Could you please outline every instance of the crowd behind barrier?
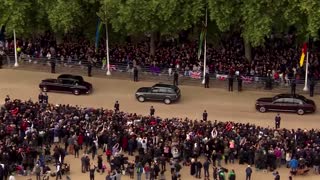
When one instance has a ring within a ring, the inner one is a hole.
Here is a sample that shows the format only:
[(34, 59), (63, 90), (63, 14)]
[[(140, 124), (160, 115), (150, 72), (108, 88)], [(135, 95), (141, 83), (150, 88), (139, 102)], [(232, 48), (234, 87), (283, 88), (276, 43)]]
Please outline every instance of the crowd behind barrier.
[[(145, 66), (138, 66), (139, 71), (150, 74), (156, 76), (173, 76), (173, 74), (176, 69), (174, 68), (164, 68)], [(42, 64), (50, 66), (51, 61), (46, 58), (31, 58), (27, 56), (21, 56), (18, 60), (19, 63), (34, 64)], [(130, 66), (130, 64), (122, 63), (115, 63), (110, 63), (110, 72), (120, 72), (133, 73), (133, 66)], [(255, 83), (264, 84), (268, 77), (260, 76), (255, 76), (247, 75), (249, 76), (240, 75), (240, 79), (241, 78), (245, 84), (250, 84)], [(179, 72), (180, 76), (196, 80), (203, 79), (203, 70), (193, 71), (184, 71), (180, 70)], [(272, 76), (273, 84), (277, 85), (288, 86), (290, 85), (290, 79), (288, 79), (288, 76), (285, 77), (281, 74), (275, 72)], [(79, 67), (83, 69), (87, 68), (87, 61), (81, 62), (73, 60), (67, 62), (56, 60), (57, 64), (67, 67)], [(215, 72), (209, 74), (210, 78), (215, 80), (226, 81), (229, 75), (228, 72)], [(107, 65), (98, 62), (94, 64), (95, 70), (100, 71), (107, 71)], [(13, 55), (9, 55), (8, 59), (3, 63), (13, 66), (15, 62)], [(304, 84), (304, 79), (297, 78), (296, 81), (297, 84)]]
[[(240, 36), (235, 34), (235, 35), (222, 39), (219, 45), (215, 46), (208, 44), (207, 51), (207, 72), (213, 74), (218, 72), (233, 73), (238, 70), (242, 76), (266, 77), (270, 71), (274, 74), (284, 74), (284, 78), (292, 79), (294, 75), (298, 75), (300, 79), (304, 77), (304, 68), (298, 65), (301, 53), (301, 49), (297, 44), (295, 36), (289, 34), (279, 38), (273, 35), (265, 41), (264, 46), (252, 49), (252, 62), (247, 61), (245, 57), (243, 41)], [(156, 73), (162, 72), (166, 69), (178, 69), (185, 75), (190, 75), (189, 71), (196, 72), (202, 71), (203, 67), (202, 61), (203, 57), (198, 60), (198, 43), (195, 41), (184, 41), (179, 43), (173, 39), (168, 39), (161, 42), (155, 50), (154, 58), (150, 56), (148, 41), (142, 41), (139, 43), (133, 43), (129, 42), (121, 44), (113, 43), (110, 48), (110, 60), (111, 64), (123, 64), (131, 66), (152, 67), (148, 69)], [(30, 58), (46, 58), (48, 59), (55, 58), (59, 61), (66, 62), (80, 62), (84, 64), (87, 62), (93, 62), (105, 66), (106, 62), (106, 54), (104, 45), (102, 43), (97, 50), (90, 42), (81, 38), (74, 40), (67, 36), (63, 39), (61, 43), (57, 43), (52, 33), (48, 32), (43, 35), (33, 39), (18, 39), (17, 44), (18, 55)], [(320, 70), (319, 61), (319, 53), (313, 51), (309, 51), (309, 57), (310, 69), (315, 78), (318, 79)], [(4, 44), (7, 50), (12, 53), (13, 51), (13, 41), (9, 38)]]
[[(65, 160), (66, 155), (79, 157), (79, 151), (83, 149), (84, 155), (80, 157), (82, 173), (89, 172), (90, 176), (94, 176), (95, 171), (106, 172), (112, 177), (124, 175), (152, 178), (163, 179), (165, 170), (170, 170), (172, 177), (179, 180), (181, 168), (190, 168), (190, 175), (200, 179), (204, 172), (204, 177), (216, 177), (224, 176), (229, 171), (222, 166), (235, 163), (248, 164), (259, 170), (267, 170), (272, 172), (281, 167), (286, 167), (295, 175), (307, 174), (313, 167), (313, 173), (319, 174), (320, 158), (320, 134), (319, 130), (292, 129), (280, 128), (266, 128), (248, 123), (224, 122), (215, 121), (193, 120), (186, 118), (163, 118), (152, 115), (147, 116), (134, 113), (122, 112), (120, 104), (115, 105), (115, 110), (74, 106), (66, 104), (53, 105), (43, 101), (39, 95), (39, 102), (12, 100), (9, 96), (5, 99), (5, 103), (0, 112), (0, 161), (3, 165), (3, 172), (0, 176), (5, 177), (13, 173), (24, 175), (32, 173), (40, 174), (49, 174), (53, 176), (59, 176), (69, 172), (71, 167)], [(128, 161), (127, 155), (132, 156), (136, 154), (134, 162)], [(54, 165), (58, 169), (50, 169), (49, 163)], [(96, 154), (100, 148), (105, 154)], [(205, 119), (212, 119), (207, 114)], [(199, 157), (205, 157), (203, 162)], [(232, 169), (229, 173), (235, 173)]]

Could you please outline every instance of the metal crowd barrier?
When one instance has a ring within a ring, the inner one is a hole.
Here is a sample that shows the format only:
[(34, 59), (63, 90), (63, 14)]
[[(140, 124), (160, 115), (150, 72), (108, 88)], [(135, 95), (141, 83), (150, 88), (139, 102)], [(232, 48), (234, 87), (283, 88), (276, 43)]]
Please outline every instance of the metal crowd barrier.
[[(77, 67), (83, 69), (87, 68), (87, 66), (86, 62), (81, 62), (77, 60), (72, 59), (71, 61), (67, 59), (62, 60), (56, 59), (56, 64), (60, 66), (71, 67)], [(169, 73), (168, 68), (160, 68), (158, 72), (154, 72), (150, 71), (150, 66), (139, 66), (138, 68), (140, 73), (141, 72), (155, 77), (158, 76), (163, 76), (169, 76)], [(31, 58), (25, 55), (26, 56), (20, 56), (18, 60), (18, 62), (24, 64), (24, 63), (45, 64), (50, 65), (50, 60), (47, 58)], [(112, 62), (111, 61), (110, 66), (111, 71), (124, 72), (131, 73), (133, 72), (133, 68), (127, 64), (125, 63), (118, 63)], [(260, 86), (265, 84), (267, 77), (262, 77), (252, 76), (253, 81), (249, 83), (251, 84), (255, 84)], [(286, 82), (282, 81), (278, 81), (274, 80), (273, 83), (273, 87), (286, 87), (290, 85), (290, 81)], [(9, 66), (13, 66), (15, 62), (15, 60), (14, 55), (10, 54), (9, 55), (6, 62), (5, 60), (3, 64), (7, 64)], [(101, 62), (97, 62), (93, 64), (93, 68), (95, 68), (95, 71), (106, 71), (106, 68), (102, 68), (102, 64)], [(192, 78), (189, 76), (185, 76), (183, 70), (178, 73), (185, 78), (189, 78), (190, 80), (199, 81), (202, 79), (202, 73), (200, 74), (201, 78), (200, 79), (196, 79)], [(218, 80), (215, 73), (210, 73), (210, 79), (214, 80)], [(296, 80), (297, 85), (298, 84), (304, 84), (304, 79)], [(170, 76), (173, 76), (173, 72), (172, 70), (172, 75)]]

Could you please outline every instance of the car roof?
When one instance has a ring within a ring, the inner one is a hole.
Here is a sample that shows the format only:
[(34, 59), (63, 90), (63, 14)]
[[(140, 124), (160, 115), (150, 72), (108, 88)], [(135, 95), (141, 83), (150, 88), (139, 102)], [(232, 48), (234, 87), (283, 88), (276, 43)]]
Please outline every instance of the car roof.
[(59, 78), (64, 78), (68, 79), (66, 78), (75, 79), (79, 81), (83, 81), (83, 77), (78, 75), (64, 74), (62, 74), (57, 77)]
[(161, 83), (158, 83), (152, 86), (153, 87), (159, 87), (164, 88), (177, 89), (178, 87), (174, 85)]
[(306, 99), (304, 96), (296, 94), (297, 95), (287, 94), (279, 94), (274, 97), (283, 98), (293, 98), (302, 99)]

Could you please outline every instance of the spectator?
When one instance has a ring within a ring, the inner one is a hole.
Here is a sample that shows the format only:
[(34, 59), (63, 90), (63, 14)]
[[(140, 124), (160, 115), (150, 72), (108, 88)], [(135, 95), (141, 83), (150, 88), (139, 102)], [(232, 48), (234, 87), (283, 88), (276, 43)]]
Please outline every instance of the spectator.
[(252, 170), (250, 165), (249, 164), (245, 171), (246, 173), (246, 180), (251, 180)]

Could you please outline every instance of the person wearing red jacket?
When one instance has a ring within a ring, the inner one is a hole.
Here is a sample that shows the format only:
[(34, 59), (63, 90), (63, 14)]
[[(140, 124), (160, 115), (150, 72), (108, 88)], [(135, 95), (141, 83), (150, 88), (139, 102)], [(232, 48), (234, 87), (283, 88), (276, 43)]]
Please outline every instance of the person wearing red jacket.
[(80, 148), (81, 150), (82, 148), (83, 143), (84, 139), (84, 135), (83, 137), (82, 133), (80, 133), (77, 139), (78, 144)]

